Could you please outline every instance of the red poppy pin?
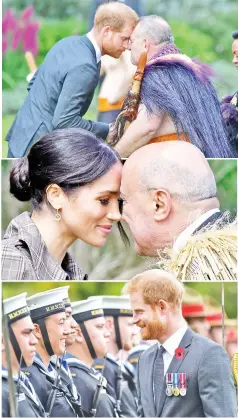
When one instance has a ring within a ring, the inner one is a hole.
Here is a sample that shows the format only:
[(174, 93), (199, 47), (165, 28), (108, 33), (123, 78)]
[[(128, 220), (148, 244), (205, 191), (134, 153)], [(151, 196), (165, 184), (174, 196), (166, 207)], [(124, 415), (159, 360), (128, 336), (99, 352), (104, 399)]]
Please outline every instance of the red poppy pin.
[(181, 360), (184, 358), (184, 348), (180, 347), (178, 347), (177, 349), (176, 347), (175, 354), (176, 359)]

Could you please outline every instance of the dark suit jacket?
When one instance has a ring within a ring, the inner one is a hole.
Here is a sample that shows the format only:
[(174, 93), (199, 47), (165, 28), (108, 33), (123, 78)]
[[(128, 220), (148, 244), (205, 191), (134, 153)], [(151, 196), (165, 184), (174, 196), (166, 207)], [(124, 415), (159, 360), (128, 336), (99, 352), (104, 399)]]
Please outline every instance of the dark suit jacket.
[(187, 377), (187, 394), (184, 396), (166, 396), (166, 385), (165, 378), (162, 387), (155, 384), (155, 389), (161, 392), (160, 400), (158, 405), (155, 404), (153, 393), (153, 380), (152, 380), (154, 364), (157, 350), (157, 344), (146, 350), (142, 353), (139, 359), (137, 371), (138, 395), (138, 416), (145, 417), (237, 417), (237, 411), (236, 398), (234, 384), (231, 373), (230, 361), (223, 347), (206, 338), (199, 335), (188, 329), (178, 346), (184, 348), (184, 355), (182, 359), (178, 359), (174, 356), (166, 373), (186, 373)]
[(91, 42), (86, 35), (82, 36), (72, 36), (63, 39), (53, 46), (46, 56), (44, 61), (39, 68), (29, 84), (29, 93), (24, 103), (21, 107), (9, 132), (6, 139), (9, 143), (9, 148), (10, 156), (15, 157), (21, 157), (26, 155), (31, 146), (42, 136), (47, 133), (60, 128), (79, 127), (91, 131), (104, 140), (107, 136), (109, 128), (107, 124), (85, 120), (83, 116), (87, 111), (91, 103), (95, 89), (98, 83), (100, 71), (100, 63), (97, 64), (95, 50)]

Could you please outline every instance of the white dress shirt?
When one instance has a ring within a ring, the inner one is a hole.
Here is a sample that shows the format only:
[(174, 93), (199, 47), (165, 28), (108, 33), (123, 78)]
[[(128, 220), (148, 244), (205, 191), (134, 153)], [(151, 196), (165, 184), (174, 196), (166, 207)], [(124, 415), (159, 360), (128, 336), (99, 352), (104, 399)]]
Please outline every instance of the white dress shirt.
[(210, 217), (217, 212), (220, 212), (220, 210), (216, 208), (208, 211), (203, 214), (193, 222), (179, 235), (175, 241), (173, 246), (173, 250), (174, 254), (178, 254), (180, 250), (186, 246), (187, 242), (196, 229), (204, 222)]
[[(181, 341), (188, 328), (186, 324), (184, 326), (180, 328), (162, 344), (165, 350), (167, 350), (163, 353), (164, 369), (164, 375), (165, 375), (173, 358), (175, 354), (175, 350), (178, 348)], [(159, 347), (161, 346), (160, 342), (159, 344), (158, 342)]]
[(93, 35), (92, 31), (91, 31), (86, 34), (86, 35), (93, 45), (96, 53), (96, 56), (97, 64), (100, 62), (101, 58), (101, 51)]

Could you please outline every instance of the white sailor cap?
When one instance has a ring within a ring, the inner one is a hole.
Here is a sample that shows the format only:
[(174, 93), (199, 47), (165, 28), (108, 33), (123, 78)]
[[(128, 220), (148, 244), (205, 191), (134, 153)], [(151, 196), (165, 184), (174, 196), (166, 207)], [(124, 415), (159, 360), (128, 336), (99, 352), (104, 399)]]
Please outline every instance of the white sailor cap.
[(79, 323), (92, 319), (99, 317), (103, 317), (104, 315), (101, 298), (92, 299), (94, 298), (75, 302), (72, 303), (72, 313), (73, 317), (77, 323)]
[(26, 300), (27, 292), (20, 294), (10, 298), (3, 300), (3, 309), (4, 313), (7, 317), (8, 321), (8, 323), (12, 323), (23, 318), (23, 317), (28, 316), (30, 315), (30, 311), (27, 305), (27, 301)]
[(71, 306), (71, 302), (68, 294), (69, 290), (69, 287), (71, 286), (62, 286), (60, 287), (54, 288), (50, 290), (46, 291), (49, 292), (53, 292), (59, 289), (63, 291), (64, 292), (63, 301), (65, 305), (65, 307), (67, 307)]
[[(133, 316), (133, 312), (130, 303), (130, 298), (126, 296), (112, 296), (102, 295), (104, 296), (99, 296), (102, 300), (102, 305), (105, 317), (106, 316)], [(95, 298), (99, 298), (96, 296), (93, 296), (89, 298), (90, 300)]]
[(65, 288), (56, 288), (45, 292), (39, 293), (27, 298), (27, 303), (30, 309), (32, 319), (35, 320), (50, 316), (60, 312), (65, 312), (65, 305), (64, 301), (65, 293)]

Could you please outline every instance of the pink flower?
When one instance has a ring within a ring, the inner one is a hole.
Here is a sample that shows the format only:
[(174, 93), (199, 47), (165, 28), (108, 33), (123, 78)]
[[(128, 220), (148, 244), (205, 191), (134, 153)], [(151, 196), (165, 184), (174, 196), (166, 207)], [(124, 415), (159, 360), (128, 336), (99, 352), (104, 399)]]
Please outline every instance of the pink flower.
[(8, 8), (3, 18), (2, 25), (2, 34), (5, 35), (9, 32), (11, 32), (15, 30), (17, 26), (17, 20), (15, 17), (11, 8)]
[(33, 6), (30, 6), (26, 8), (23, 12), (21, 18), (23, 21), (27, 21), (32, 17), (34, 13), (34, 9)]
[(36, 56), (38, 52), (38, 43), (37, 36), (39, 28), (39, 24), (37, 23), (28, 23), (25, 28), (23, 36), (23, 52), (30, 51), (32, 52), (34, 56)]
[(8, 48), (8, 43), (6, 39), (2, 38), (2, 54), (3, 56), (6, 52)]
[[(38, 52), (38, 41), (37, 37), (40, 26), (38, 22), (31, 21), (34, 13), (34, 9), (32, 6), (28, 6), (23, 12), (20, 18), (17, 20), (14, 15), (12, 9), (7, 9), (2, 23), (2, 31), (4, 39), (2, 44), (3, 48), (3, 55), (6, 51), (8, 46), (9, 41), (13, 50), (17, 50), (22, 42), (22, 48), (24, 52), (30, 51), (36, 56)], [(8, 33), (12, 33), (9, 39)]]
[(20, 27), (19, 26), (13, 34), (12, 41), (12, 49), (15, 50), (18, 48), (22, 38), (23, 32), (23, 28)]

